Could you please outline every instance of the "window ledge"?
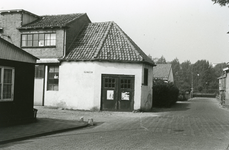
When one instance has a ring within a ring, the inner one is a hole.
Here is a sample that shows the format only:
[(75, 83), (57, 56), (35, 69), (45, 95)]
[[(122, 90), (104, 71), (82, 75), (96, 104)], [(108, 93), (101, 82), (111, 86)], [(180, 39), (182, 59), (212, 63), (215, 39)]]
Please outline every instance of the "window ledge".
[(31, 47), (33, 46), (29, 47), (25, 47), (23, 46), (20, 48), (56, 48), (56, 46), (43, 46)]
[(13, 102), (13, 100), (0, 100), (0, 104), (2, 102)]

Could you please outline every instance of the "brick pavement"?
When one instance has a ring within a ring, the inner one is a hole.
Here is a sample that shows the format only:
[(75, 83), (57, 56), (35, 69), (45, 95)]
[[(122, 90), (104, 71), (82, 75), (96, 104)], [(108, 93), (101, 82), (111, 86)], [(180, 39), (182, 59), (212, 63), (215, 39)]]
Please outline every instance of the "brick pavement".
[(38, 117), (36, 121), (32, 123), (17, 125), (6, 127), (0, 127), (0, 144), (2, 144), (20, 140), (41, 136), (52, 134), (67, 131), (77, 129), (85, 127), (89, 124), (88, 123), (84, 121), (76, 120), (57, 119), (53, 118), (47, 118), (48, 115), (46, 115), (46, 118), (43, 118), (38, 115)]
[[(222, 108), (215, 99), (208, 99), (203, 98), (199, 99), (195, 99), (185, 102), (178, 102), (173, 108), (159, 109), (155, 109), (154, 112), (146, 113), (116, 112), (99, 112), (77, 111), (60, 110), (56, 109), (41, 108), (40, 110), (39, 117), (44, 117), (48, 114), (49, 118), (72, 120), (76, 120), (83, 115), (85, 120), (89, 118), (93, 118), (97, 124), (97, 125), (91, 128), (87, 128), (86, 130), (74, 130), (72, 133), (68, 132), (60, 133), (54, 136), (46, 137), (50, 140), (48, 141), (44, 138), (40, 138), (28, 143), (28, 142), (12, 145), (10, 145), (9, 149), (32, 149), (39, 145), (39, 149), (65, 149), (70, 147), (74, 147), (78, 149), (108, 149), (112, 146), (115, 145), (117, 149), (141, 149), (143, 145), (145, 149), (165, 150), (169, 149), (179, 150), (183, 149), (192, 150), (222, 150), (226, 150), (229, 143), (229, 110)], [(94, 138), (96, 137), (104, 137), (102, 138)], [(78, 141), (76, 143), (72, 141)]]

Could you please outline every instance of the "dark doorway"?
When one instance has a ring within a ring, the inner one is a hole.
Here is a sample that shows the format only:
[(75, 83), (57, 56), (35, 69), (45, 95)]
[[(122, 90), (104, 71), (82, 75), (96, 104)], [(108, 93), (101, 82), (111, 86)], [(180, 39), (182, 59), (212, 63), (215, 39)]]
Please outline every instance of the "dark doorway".
[(134, 76), (128, 75), (102, 75), (102, 89), (101, 108), (103, 110), (122, 111), (131, 111), (133, 110), (134, 98)]

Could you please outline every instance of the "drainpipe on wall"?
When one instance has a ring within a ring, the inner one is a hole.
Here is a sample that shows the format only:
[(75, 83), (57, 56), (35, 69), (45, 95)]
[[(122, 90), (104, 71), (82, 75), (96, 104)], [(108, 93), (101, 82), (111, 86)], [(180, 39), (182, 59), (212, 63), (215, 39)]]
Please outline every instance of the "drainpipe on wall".
[(66, 29), (64, 29), (64, 33), (63, 44), (64, 42), (63, 51), (63, 56), (58, 59), (61, 60), (66, 56)]

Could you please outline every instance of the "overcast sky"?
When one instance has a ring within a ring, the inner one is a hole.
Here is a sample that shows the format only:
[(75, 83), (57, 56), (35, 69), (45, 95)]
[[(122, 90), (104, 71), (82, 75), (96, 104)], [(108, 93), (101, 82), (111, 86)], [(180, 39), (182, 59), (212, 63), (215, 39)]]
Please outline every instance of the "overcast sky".
[(229, 34), (226, 33), (229, 31), (229, 7), (222, 7), (217, 4), (213, 4), (212, 0), (38, 0), (2, 0), (0, 4), (0, 10), (17, 9), (23, 9), (38, 15), (49, 15), (75, 13), (87, 13), (87, 14), (92, 22), (98, 22), (113, 21), (117, 23), (134, 41), (148, 56), (149, 54), (154, 58), (159, 58), (163, 55), (167, 61), (171, 61), (177, 57), (181, 63), (189, 59), (193, 64), (198, 60), (204, 59), (214, 64), (214, 63), (229, 62)]

